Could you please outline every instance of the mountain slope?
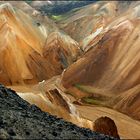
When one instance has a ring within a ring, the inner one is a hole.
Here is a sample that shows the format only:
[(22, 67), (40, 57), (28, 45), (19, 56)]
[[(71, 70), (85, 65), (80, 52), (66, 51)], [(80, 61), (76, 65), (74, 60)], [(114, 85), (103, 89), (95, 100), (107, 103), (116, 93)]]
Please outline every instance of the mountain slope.
[(123, 93), (122, 93), (115, 98), (112, 102), (113, 106), (114, 106), (113, 108), (118, 110), (129, 115), (131, 114), (132, 117), (138, 120), (140, 120), (140, 106), (139, 108), (140, 104), (140, 85), (138, 85), (133, 88), (128, 90)]
[[(0, 82), (7, 84), (29, 83), (41, 81), (55, 75), (60, 74), (63, 70), (61, 62), (60, 62), (58, 67), (56, 64), (54, 70), (50, 67), (53, 66), (55, 62), (50, 63), (48, 58), (47, 60), (43, 55), (43, 54), (48, 52), (42, 48), (45, 46), (47, 35), (44, 34), (41, 29), (42, 25), (41, 23), (39, 24), (33, 19), (22, 11), (16, 8), (13, 8), (11, 4), (7, 3), (5, 4), (0, 5), (0, 17), (1, 21), (0, 26), (0, 38), (1, 36), (0, 43)], [(73, 52), (73, 49), (68, 49), (70, 50), (65, 49), (65, 52), (71, 52), (71, 54), (79, 55), (79, 52)], [(71, 44), (71, 48), (78, 47), (76, 41), (75, 44)], [(66, 62), (69, 57), (73, 57), (72, 55), (70, 56), (65, 56)], [(62, 70), (56, 71), (59, 66)], [(53, 49), (56, 48), (58, 44), (55, 45)], [(62, 55), (64, 53), (62, 49), (61, 51)], [(45, 30), (48, 30), (45, 28), (44, 26)], [(71, 60), (71, 62), (69, 64), (73, 62)], [(61, 43), (60, 48), (62, 45)], [(78, 48), (76, 49), (79, 50)], [(59, 61), (61, 60), (56, 60)]]
[[(86, 37), (96, 31), (96, 29), (101, 28), (99, 27), (104, 27), (106, 24), (108, 22), (114, 17), (116, 16), (116, 10), (115, 12), (116, 7), (116, 3), (115, 1), (113, 2), (98, 2), (94, 4), (91, 4), (87, 6), (83, 7), (80, 9), (76, 9), (69, 13), (67, 13), (67, 16), (64, 15), (65, 18), (58, 22), (60, 24), (60, 28), (61, 28), (73, 38), (77, 41), (80, 42)], [(76, 35), (79, 34), (78, 36)]]
[[(46, 43), (44, 49), (44, 56), (52, 65), (52, 67), (56, 67), (56, 63), (58, 67), (60, 65), (59, 63), (63, 64), (62, 65), (62, 69), (66, 68), (72, 63), (76, 61), (78, 56), (80, 56), (81, 50), (80, 52), (79, 44), (75, 41), (72, 39), (67, 35), (61, 32), (54, 32), (50, 33), (46, 41)], [(58, 70), (59, 70), (59, 68), (55, 69)]]
[[(35, 52), (40, 55), (42, 55), (42, 47), (44, 43), (45, 39), (45, 38), (41, 33), (36, 25), (32, 26), (32, 22), (34, 21), (21, 11), (15, 12), (13, 8), (10, 4), (2, 4), (0, 8), (1, 28), (0, 32), (1, 40), (1, 46), (0, 51), (1, 55), (1, 61), (0, 65), (1, 73), (0, 77), (4, 78), (0, 78), (5, 84), (4, 80), (7, 83), (19, 82), (22, 79), (33, 79), (32, 75), (28, 69), (25, 59), (29, 58), (30, 52)], [(10, 69), (9, 71), (7, 70)]]
[(106, 28), (108, 25), (109, 24), (116, 19), (116, 17), (122, 16), (127, 10), (132, 8), (139, 4), (138, 0), (137, 2), (131, 1), (133, 2), (125, 1), (101, 1), (78, 9), (72, 9), (74, 10), (61, 16), (61, 19), (58, 23), (61, 29), (62, 29), (67, 33), (73, 38), (81, 44), (80, 46), (84, 51), (88, 45), (89, 46), (90, 41), (91, 41)]
[[(35, 24), (37, 24), (38, 25), (40, 30), (45, 36), (46, 38), (50, 32), (54, 31), (58, 31), (60, 29), (58, 29), (56, 24), (50, 19), (46, 16), (42, 14), (42, 13), (38, 11), (34, 8), (30, 6), (27, 2), (23, 1), (15, 2), (17, 1), (7, 1), (9, 2), (5, 2), (8, 3), (15, 9), (13, 10), (19, 9), (30, 16), (32, 18), (35, 20)], [(4, 4), (6, 3), (3, 1), (1, 1), (0, 4)]]
[[(67, 122), (61, 119), (44, 112), (42, 112), (39, 108), (34, 105), (31, 105), (24, 100), (22, 99), (13, 91), (4, 87), (4, 86), (0, 85), (0, 125), (0, 139), (43, 139), (41, 138), (50, 139), (68, 139), (66, 138), (73, 139), (86, 139), (90, 138), (99, 139), (103, 138), (108, 139), (114, 139), (109, 137), (102, 134), (97, 133), (85, 128), (80, 128), (73, 124), (69, 122)], [(7, 109), (9, 110), (7, 113)]]
[[(102, 32), (97, 35), (97, 38), (91, 38), (90, 44), (91, 46), (83, 56), (75, 63), (68, 68), (63, 74), (62, 82), (65, 88), (70, 89), (71, 92), (76, 95), (76, 90), (73, 88), (79, 87), (77, 88), (85, 92), (92, 93), (84, 96), (90, 96), (94, 99), (101, 96), (106, 96), (107, 98), (105, 103), (99, 98), (100, 102), (97, 104), (106, 105), (112, 107), (114, 106), (120, 111), (124, 112), (135, 118), (139, 119), (139, 88), (133, 92), (133, 88), (137, 87), (140, 83), (140, 57), (139, 53), (140, 49), (139, 44), (140, 44), (139, 33), (140, 26), (139, 13), (140, 6), (136, 5), (131, 7), (130, 9), (110, 23), (106, 27)], [(137, 98), (137, 100), (133, 100), (131, 104), (131, 109), (129, 106), (130, 98)], [(113, 105), (108, 105), (108, 102), (113, 98)], [(115, 100), (118, 101), (117, 105), (115, 106)]]
[[(139, 25), (140, 21), (138, 20), (126, 20), (121, 23), (104, 34), (103, 38), (89, 51), (80, 59), (69, 68), (67, 70), (64, 75), (64, 85), (71, 85), (74, 83), (91, 83), (93, 82), (95, 87), (108, 89), (111, 90), (116, 90), (120, 91), (128, 89), (138, 84), (140, 79), (139, 66), (140, 59), (139, 56), (139, 45), (140, 41), (138, 36), (140, 27)], [(71, 76), (69, 75), (75, 75), (74, 77), (70, 78)]]

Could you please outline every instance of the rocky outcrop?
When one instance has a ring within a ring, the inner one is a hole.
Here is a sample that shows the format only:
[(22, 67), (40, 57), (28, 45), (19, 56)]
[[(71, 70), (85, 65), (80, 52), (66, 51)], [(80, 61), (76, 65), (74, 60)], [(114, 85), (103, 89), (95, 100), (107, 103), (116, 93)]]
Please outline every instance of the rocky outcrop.
[(37, 107), (35, 105), (31, 105), (24, 100), (19, 97), (13, 90), (8, 89), (1, 85), (0, 86), (0, 135), (0, 139), (51, 139), (87, 139), (91, 138), (96, 139), (114, 139), (109, 137), (102, 134), (97, 133), (85, 128), (80, 128), (73, 124), (65, 121), (63, 119), (57, 118), (47, 113), (43, 112)]
[(57, 105), (62, 107), (67, 113), (68, 110), (69, 114), (70, 112), (71, 114), (70, 109), (68, 104), (63, 97), (59, 92), (57, 89), (53, 89), (55, 90), (50, 90), (50, 97), (52, 97), (51, 100), (52, 98), (52, 103), (56, 104), (57, 107)]
[(102, 133), (108, 135), (112, 136), (116, 138), (120, 138), (119, 137), (118, 133), (117, 128), (114, 121), (108, 117), (102, 117), (98, 118), (96, 121), (95, 119), (94, 126), (94, 131)]

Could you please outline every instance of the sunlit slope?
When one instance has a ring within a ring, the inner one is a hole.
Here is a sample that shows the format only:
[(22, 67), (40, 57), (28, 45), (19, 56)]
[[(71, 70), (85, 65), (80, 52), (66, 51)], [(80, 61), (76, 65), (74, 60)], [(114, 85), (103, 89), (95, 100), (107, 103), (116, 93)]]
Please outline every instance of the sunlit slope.
[(17, 8), (31, 15), (34, 13), (40, 13), (32, 7), (27, 3), (25, 2), (27, 1), (17, 1), (19, 2), (15, 1), (7, 1), (9, 2), (5, 1), (0, 1), (0, 4), (10, 3), (12, 6)]
[(1, 56), (0, 63), (0, 67), (1, 71), (0, 78), (2, 82), (7, 83), (13, 83), (20, 82), (23, 78), (23, 80), (27, 79), (32, 79), (33, 77), (32, 73), (29, 70), (28, 65), (26, 60), (29, 59), (30, 55), (32, 55), (32, 53), (36, 53), (41, 56), (42, 54), (42, 47), (44, 43), (45, 39), (44, 37), (39, 30), (37, 26), (32, 24), (34, 21), (25, 14), (19, 10), (15, 11), (11, 5), (9, 4), (4, 4), (0, 6), (0, 20), (1, 18), (0, 27), (0, 58)]
[(114, 104), (114, 109), (116, 109), (131, 116), (136, 119), (140, 120), (140, 85), (138, 85), (133, 88), (128, 90), (123, 93), (122, 93), (115, 98), (112, 103)]
[[(14, 8), (15, 9), (19, 9), (26, 13), (27, 14), (34, 19), (36, 24), (38, 24), (40, 30), (45, 36), (46, 38), (48, 35), (48, 34), (54, 31), (58, 31), (59, 30), (56, 24), (49, 18), (47, 16), (43, 14), (35, 8), (28, 4), (27, 2), (23, 1), (8, 1), (8, 3), (10, 3)], [(0, 4), (5, 4), (5, 1), (0, 1)]]
[[(0, 82), (4, 84), (8, 84), (29, 83), (41, 81), (57, 74), (59, 74), (62, 72), (63, 68), (59, 72), (53, 71), (50, 66), (55, 64), (54, 63), (50, 63), (48, 58), (47, 60), (43, 55), (45, 50), (42, 48), (46, 45), (45, 44), (47, 38), (46, 35), (40, 30), (41, 22), (40, 25), (28, 15), (26, 14), (22, 11), (16, 8), (14, 8), (8, 3), (0, 5), (0, 21), (1, 19), (0, 26)], [(66, 52), (70, 51), (74, 51), (72, 49), (70, 50), (65, 50)], [(58, 47), (56, 45), (54, 49)], [(56, 66), (55, 68), (59, 67), (55, 65)], [(61, 67), (61, 65), (58, 66)]]
[(91, 34), (96, 31), (97, 28), (104, 27), (108, 21), (114, 17), (115, 17), (116, 13), (115, 8), (116, 10), (116, 3), (115, 1), (113, 2), (101, 2), (93, 4), (91, 4), (87, 6), (83, 7), (80, 9), (75, 10), (74, 12), (68, 13), (68, 15), (64, 15), (64, 19), (61, 19), (63, 20), (59, 22), (60, 28), (61, 28), (73, 38), (79, 42), (83, 40), (83, 39)]
[[(103, 31), (103, 30), (110, 22), (114, 21), (116, 17), (118, 17), (122, 15), (129, 9), (130, 9), (136, 5), (138, 5), (139, 2), (119, 1), (100, 1), (81, 8), (79, 9), (75, 9), (72, 11), (68, 13), (61, 16), (61, 19), (58, 23), (60, 27), (61, 28), (73, 38), (77, 41), (80, 42), (82, 49), (85, 50), (85, 48), (88, 44), (90, 39), (96, 36)], [(96, 31), (96, 35), (95, 33)]]
[[(120, 23), (116, 26), (115, 26), (105, 33), (102, 39), (90, 50), (80, 59), (69, 68), (67, 70), (64, 74), (63, 81), (63, 82), (66, 87), (71, 85), (75, 83), (93, 83), (95, 87), (111, 90), (113, 90), (113, 92), (118, 91), (122, 91), (131, 88), (136, 85), (139, 84), (140, 80), (140, 70), (139, 72), (140, 64), (140, 57), (139, 53), (140, 49), (139, 45), (140, 43), (139, 34), (140, 24), (139, 26), (140, 20), (138, 19), (136, 20), (127, 20)], [(73, 77), (70, 76), (73, 75)]]
[[(140, 21), (139, 16), (140, 6), (138, 5), (133, 7), (120, 16), (111, 22), (104, 28), (102, 32), (95, 37), (91, 37), (89, 43), (87, 51), (79, 60), (68, 68), (63, 74), (62, 82), (65, 88), (70, 89), (69, 92), (76, 95), (79, 91), (73, 88), (77, 87), (85, 92), (90, 92), (99, 96), (106, 96), (112, 103), (111, 105), (107, 104), (110, 102), (105, 102), (105, 105), (112, 107), (133, 117), (139, 120), (139, 111), (140, 113), (139, 102), (140, 102), (139, 97), (140, 90), (138, 85), (140, 84), (140, 41), (139, 37), (140, 31)], [(89, 96), (91, 95), (85, 95), (82, 93), (81, 97), (85, 96)], [(79, 85), (84, 85), (83, 87)], [(97, 104), (100, 104), (101, 102)]]

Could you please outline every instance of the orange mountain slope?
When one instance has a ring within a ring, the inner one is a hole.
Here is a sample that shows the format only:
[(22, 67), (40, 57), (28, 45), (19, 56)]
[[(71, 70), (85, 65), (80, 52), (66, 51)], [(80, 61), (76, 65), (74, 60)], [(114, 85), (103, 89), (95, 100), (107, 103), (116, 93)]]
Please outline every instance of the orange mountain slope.
[[(0, 59), (0, 82), (4, 83), (5, 84), (14, 84), (26, 82), (32, 82), (41, 81), (50, 77), (54, 75), (59, 74), (62, 72), (63, 68), (59, 72), (55, 72), (54, 73), (50, 66), (55, 64), (53, 62), (52, 64), (43, 56), (44, 52), (43, 46), (44, 47), (45, 46), (46, 38), (46, 37), (42, 32), (39, 25), (30, 16), (26, 14), (22, 11), (18, 9), (13, 8), (11, 4), (8, 3), (0, 5)], [(71, 49), (65, 49), (65, 52), (71, 52), (72, 55), (73, 48), (78, 46), (76, 42), (75, 41), (76, 45), (71, 45)], [(80, 53), (78, 52), (74, 52), (74, 55), (78, 55)], [(58, 44), (57, 43), (55, 47), (56, 49)], [(57, 69), (58, 66), (55, 65)], [(63, 50), (60, 52), (63, 53)], [(64, 58), (67, 59), (67, 56)], [(61, 43), (60, 48), (62, 45)]]
[(132, 2), (126, 1), (100, 1), (86, 6), (85, 6), (79, 9), (76, 9), (70, 12), (63, 16), (61, 17), (63, 17), (58, 23), (61, 29), (62, 29), (67, 33), (73, 38), (81, 44), (82, 45), (80, 45), (83, 50), (85, 50), (85, 48), (88, 44), (90, 39), (101, 33), (106, 26), (116, 19), (116, 17), (122, 16), (127, 10), (132, 8), (139, 4), (139, 2), (133, 1)]
[[(140, 83), (140, 53), (139, 55), (140, 49), (140, 41), (139, 37), (140, 31), (139, 5), (127, 10), (123, 15), (118, 17), (104, 28), (102, 33), (100, 33), (95, 38), (93, 37), (89, 42), (91, 46), (83, 56), (75, 63), (68, 68), (63, 74), (62, 83), (65, 88), (69, 89), (78, 85), (85, 85), (84, 92), (86, 88), (92, 87), (92, 92), (98, 94), (107, 95), (105, 96), (111, 95), (113, 100), (113, 105), (109, 106), (115, 108), (136, 118), (139, 119), (139, 110), (140, 102), (139, 97), (140, 89), (134, 90)], [(115, 100), (119, 101), (115, 106)], [(131, 102), (131, 107), (128, 106), (129, 102)], [(134, 100), (130, 101), (131, 97)], [(76, 92), (75, 90), (73, 91), (70, 92)]]
[[(47, 60), (50, 60), (48, 61), (54, 65), (51, 66), (56, 67), (55, 64), (57, 64), (58, 66), (61, 65), (56, 63), (62, 63), (62, 67), (65, 68), (71, 64), (73, 62), (77, 60), (77, 56), (79, 56), (81, 51), (80, 52), (79, 44), (75, 41), (72, 39), (67, 35), (61, 32), (54, 32), (50, 33), (46, 41), (46, 43), (44, 49), (44, 55)], [(79, 55), (76, 54), (80, 53), (79, 54)]]
[[(89, 51), (80, 59), (70, 67), (68, 68), (64, 74), (63, 81), (65, 87), (69, 86), (75, 83), (93, 83), (95, 87), (108, 89), (109, 90), (122, 91), (130, 88), (138, 84), (140, 80), (139, 65), (140, 59), (139, 51), (140, 49), (139, 44), (140, 42), (138, 34), (139, 34), (139, 30), (140, 26), (139, 25), (140, 21), (139, 19), (137, 20), (127, 20), (120, 23), (116, 26), (105, 33), (102, 39)], [(73, 77), (70, 76), (73, 75)]]

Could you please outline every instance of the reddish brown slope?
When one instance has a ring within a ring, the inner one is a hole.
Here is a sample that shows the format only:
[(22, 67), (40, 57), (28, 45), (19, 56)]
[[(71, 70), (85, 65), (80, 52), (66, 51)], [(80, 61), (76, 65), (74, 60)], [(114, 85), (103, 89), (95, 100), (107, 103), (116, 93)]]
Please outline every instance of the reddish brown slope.
[[(139, 49), (140, 51), (139, 44), (140, 42), (138, 34), (139, 34), (139, 30), (140, 26), (139, 25), (140, 21), (138, 20), (126, 20), (128, 21), (124, 21), (117, 26), (116, 26), (105, 33), (102, 39), (90, 50), (80, 59), (69, 68), (67, 70), (64, 75), (63, 80), (64, 86), (68, 87), (69, 86), (75, 83), (94, 83), (94, 87), (102, 88), (115, 91), (122, 91), (126, 89), (128, 89), (138, 84), (140, 80), (139, 66), (140, 62)], [(73, 77), (70, 76), (73, 75)]]
[[(21, 81), (21, 79), (31, 79), (33, 78), (31, 73), (30, 72), (26, 63), (26, 60), (30, 53), (35, 52), (40, 55), (42, 50), (41, 46), (43, 45), (45, 40), (44, 36), (40, 33), (37, 27), (38, 26), (32, 26), (32, 19), (20, 11), (16, 13), (13, 8), (10, 4), (2, 4), (0, 8), (0, 15), (1, 21), (0, 34), (1, 38), (0, 45), (1, 43), (0, 52), (0, 58), (1, 56), (0, 62), (0, 66), (1, 72), (0, 76), (1, 82), (8, 83), (13, 83)], [(26, 19), (26, 23), (25, 25), (25, 21)], [(1, 78), (1, 77), (5, 77), (3, 78)]]

